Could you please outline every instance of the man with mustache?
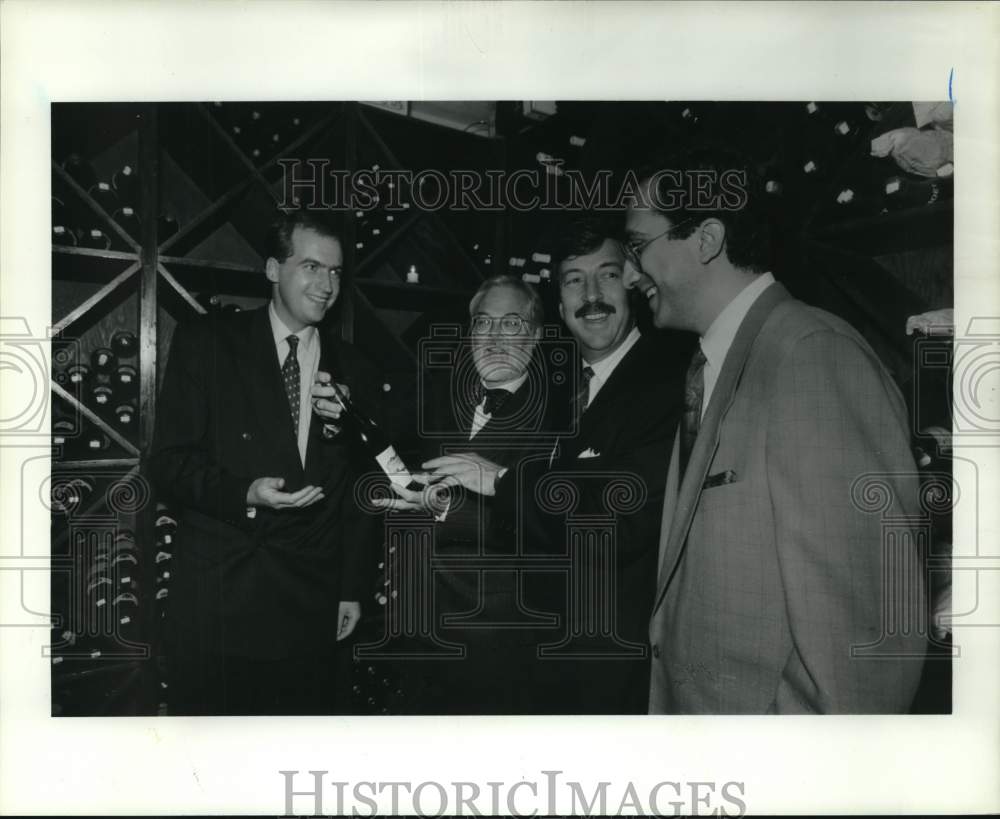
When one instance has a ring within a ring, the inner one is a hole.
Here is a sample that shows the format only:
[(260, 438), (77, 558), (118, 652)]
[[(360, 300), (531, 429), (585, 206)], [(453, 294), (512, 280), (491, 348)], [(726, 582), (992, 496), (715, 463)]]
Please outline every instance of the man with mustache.
[[(344, 435), (327, 441), (312, 416), (310, 390), (317, 371), (332, 373), (342, 389), (370, 413), (374, 400), (370, 365), (328, 328), (319, 326), (340, 294), (343, 259), (341, 241), (334, 226), (305, 210), (280, 216), (269, 234), (265, 270), (271, 286), (271, 303), (259, 309), (201, 318), (175, 331), (161, 392), (149, 469), (158, 492), (179, 510), (169, 612), (166, 620), (171, 713), (188, 715), (323, 714), (346, 708), (334, 702), (336, 643), (351, 634), (361, 615), (365, 560), (373, 562), (378, 544), (371, 526), (352, 502), (355, 476), (368, 467)], [(340, 405), (324, 400), (327, 411), (339, 417)]]
[[(582, 608), (571, 606), (567, 598), (570, 576), (565, 570), (527, 577), (527, 601), (530, 608), (561, 614), (558, 629), (536, 630), (537, 646), (559, 643), (563, 637), (587, 629), (586, 620), (599, 616), (605, 620), (604, 637), (596, 653), (543, 655), (531, 666), (534, 713), (644, 713), (647, 707), (649, 658), (647, 628), (656, 574), (656, 548), (666, 468), (664, 461), (680, 413), (684, 349), (671, 334), (640, 333), (623, 277), (624, 256), (618, 242), (615, 220), (594, 215), (575, 215), (560, 234), (556, 249), (560, 314), (577, 344), (580, 356), (575, 395), (567, 408), (572, 412), (571, 433), (562, 436), (550, 458), (536, 458), (504, 472), (477, 489), (494, 496), (494, 525), (516, 530), (529, 551), (579, 557), (567, 547), (567, 515), (546, 511), (536, 492), (542, 480), (571, 480), (580, 499), (573, 515), (608, 517), (605, 492), (612, 475), (637, 483), (645, 500), (628, 514), (618, 515), (610, 558), (602, 576), (602, 599), (584, 598)], [(427, 465), (472, 488), (471, 473), (460, 473), (448, 464)], [(480, 473), (497, 476), (489, 464), (479, 464)]]

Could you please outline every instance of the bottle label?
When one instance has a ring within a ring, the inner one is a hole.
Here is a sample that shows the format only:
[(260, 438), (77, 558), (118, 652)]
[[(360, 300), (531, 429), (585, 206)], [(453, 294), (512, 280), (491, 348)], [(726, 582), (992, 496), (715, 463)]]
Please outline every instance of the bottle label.
[(412, 478), (401, 458), (399, 457), (394, 448), (390, 445), (374, 457), (376, 461), (389, 478), (392, 483), (404, 488), (411, 482)]

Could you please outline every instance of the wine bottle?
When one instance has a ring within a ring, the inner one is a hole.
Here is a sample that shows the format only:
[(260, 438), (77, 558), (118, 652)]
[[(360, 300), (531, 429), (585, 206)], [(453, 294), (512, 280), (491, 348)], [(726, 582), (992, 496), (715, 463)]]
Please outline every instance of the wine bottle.
[(66, 172), (78, 185), (85, 190), (89, 190), (97, 181), (96, 175), (91, 165), (78, 153), (74, 152), (69, 155), (61, 165)]
[(113, 381), (116, 388), (120, 388), (124, 393), (133, 392), (138, 384), (138, 372), (134, 366), (124, 364), (118, 366), (114, 372)]
[(83, 232), (82, 246), (94, 249), (103, 250), (111, 249), (111, 240), (104, 231), (98, 228), (92, 228)]
[(119, 424), (126, 430), (134, 427), (135, 423), (135, 407), (133, 402), (129, 401), (119, 404), (115, 409), (115, 417)]
[(113, 372), (117, 365), (117, 357), (113, 351), (107, 347), (99, 347), (92, 352), (90, 357), (91, 365), (94, 371), (101, 374), (109, 374)]
[(135, 334), (129, 330), (120, 330), (115, 332), (112, 336), (110, 344), (111, 348), (119, 359), (132, 357), (136, 353), (138, 343)]
[(91, 375), (91, 371), (89, 366), (85, 364), (74, 364), (68, 368), (67, 373), (69, 382), (79, 388), (83, 387), (90, 379)]
[(86, 447), (89, 452), (94, 453), (106, 451), (110, 448), (111, 444), (109, 437), (97, 428), (89, 429), (86, 436)]
[(131, 164), (127, 164), (115, 172), (112, 178), (112, 185), (122, 205), (134, 207), (138, 202), (138, 182), (136, 169)]
[(137, 240), (141, 238), (141, 223), (133, 207), (127, 205), (116, 210), (112, 215), (117, 224), (123, 228), (132, 238)]
[[(413, 479), (410, 471), (391, 443), (377, 424), (361, 412), (332, 382), (328, 382), (336, 391), (336, 397), (344, 409), (336, 425), (350, 431), (361, 443), (364, 448), (387, 476), (392, 483), (414, 491), (420, 491), (425, 487)], [(326, 438), (333, 438), (337, 433), (332, 431), (330, 423), (324, 423), (323, 434)]]
[(91, 389), (91, 398), (94, 404), (101, 410), (105, 410), (113, 407), (114, 392), (110, 384), (102, 381), (94, 384)]
[(63, 246), (77, 246), (77, 239), (73, 230), (63, 225), (54, 225), (52, 229), (52, 241), (54, 245)]
[(196, 300), (201, 306), (207, 314), (212, 315), (218, 314), (222, 312), (222, 304), (221, 297), (217, 294), (202, 293), (195, 296)]
[(101, 207), (106, 213), (111, 214), (118, 210), (120, 206), (118, 197), (110, 183), (102, 181), (89, 188), (88, 193)]

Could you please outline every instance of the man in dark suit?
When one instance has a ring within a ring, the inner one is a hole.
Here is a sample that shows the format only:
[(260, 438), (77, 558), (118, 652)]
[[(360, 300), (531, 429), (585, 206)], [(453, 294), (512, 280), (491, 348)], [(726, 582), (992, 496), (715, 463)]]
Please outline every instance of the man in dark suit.
[[(689, 330), (701, 338), (688, 371), (684, 418), (670, 460), (661, 531), (659, 577), (650, 631), (653, 652), (650, 712), (655, 713), (904, 713), (909, 707), (921, 675), (926, 636), (915, 626), (924, 620), (925, 591), (912, 521), (917, 520), (917, 474), (910, 450), (907, 413), (898, 389), (865, 340), (843, 320), (793, 299), (768, 271), (768, 235), (761, 188), (744, 158), (705, 148), (665, 159), (640, 176), (640, 195), (627, 213), (627, 281), (650, 301), (656, 326)], [(882, 529), (890, 515), (897, 525), (889, 537)]]
[(435, 557), (448, 563), (437, 567), (432, 616), (438, 638), (465, 647), (466, 656), (432, 661), (420, 672), (429, 683), (422, 713), (462, 714), (526, 713), (531, 693), (524, 684), (534, 659), (533, 626), (546, 620), (525, 610), (519, 557), (513, 529), (497, 525), (493, 512), (493, 483), (528, 456), (544, 457), (552, 448), (552, 414), (562, 402), (552, 400), (537, 346), (542, 334), (543, 312), (539, 296), (532, 287), (514, 276), (496, 276), (483, 283), (470, 302), (469, 347), (455, 356), (455, 365), (429, 390), (423, 414), (424, 464), (433, 482), (423, 494), (393, 486), (399, 498), (381, 503), (387, 509), (428, 511), (435, 515)]
[[(519, 473), (506, 475), (496, 484), (497, 505), (517, 521), (525, 541), (550, 554), (565, 554), (578, 564), (549, 578), (548, 591), (539, 577), (532, 598), (559, 610), (570, 643), (540, 659), (537, 697), (547, 711), (562, 713), (644, 713), (647, 707), (649, 667), (647, 628), (655, 584), (657, 544), (667, 457), (680, 413), (686, 340), (672, 333), (640, 333), (631, 296), (623, 281), (624, 256), (617, 239), (617, 225), (608, 218), (586, 214), (572, 219), (557, 239), (555, 260), (559, 293), (559, 312), (579, 349), (577, 389), (573, 402), (575, 432), (561, 436), (554, 458), (528, 463)], [(573, 550), (566, 509), (547, 509), (540, 496), (568, 483), (578, 499), (569, 516), (575, 521), (613, 520), (612, 537), (604, 554)], [(572, 588), (587, 584), (584, 574), (596, 565), (599, 576), (595, 594), (573, 597)], [(632, 495), (639, 500), (616, 508), (616, 501)], [(608, 486), (618, 484), (623, 493), (616, 499)], [(548, 633), (546, 643), (558, 643), (558, 633)]]
[(311, 389), (317, 373), (327, 372), (362, 405), (371, 405), (370, 369), (355, 351), (319, 326), (340, 293), (343, 258), (339, 236), (332, 226), (305, 211), (283, 215), (272, 228), (265, 271), (272, 288), (270, 303), (261, 309), (199, 319), (175, 333), (162, 387), (149, 471), (159, 492), (180, 510), (166, 632), (173, 714), (292, 714), (331, 713), (333, 705), (335, 644), (349, 635), (359, 620), (366, 560), (376, 553), (366, 523), (352, 501), (359, 456), (346, 436), (327, 439), (313, 417)]

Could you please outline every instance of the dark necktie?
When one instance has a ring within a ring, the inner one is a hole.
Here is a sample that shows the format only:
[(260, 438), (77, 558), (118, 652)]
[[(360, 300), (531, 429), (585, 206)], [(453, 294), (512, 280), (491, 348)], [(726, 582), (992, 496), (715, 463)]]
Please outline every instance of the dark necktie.
[(289, 352), (281, 368), (282, 378), (291, 413), (294, 433), (297, 439), (298, 432), (301, 392), (301, 381), (300, 368), (297, 356), (297, 346), (300, 339), (294, 334), (288, 336), (286, 340), (289, 346)]
[(580, 421), (589, 401), (589, 384), (595, 373), (593, 369), (588, 365), (583, 365), (581, 372), (579, 386), (574, 398), (574, 407), (573, 405), (575, 424), (579, 426)]
[(500, 388), (486, 388), (480, 382), (476, 392), (476, 406), (485, 401), (482, 412), (486, 415), (490, 415), (499, 410), (511, 395), (510, 391)]
[(680, 476), (683, 476), (700, 427), (704, 392), (704, 367), (707, 360), (699, 345), (693, 357), (687, 372), (685, 384), (684, 413), (682, 424), (680, 446)]

